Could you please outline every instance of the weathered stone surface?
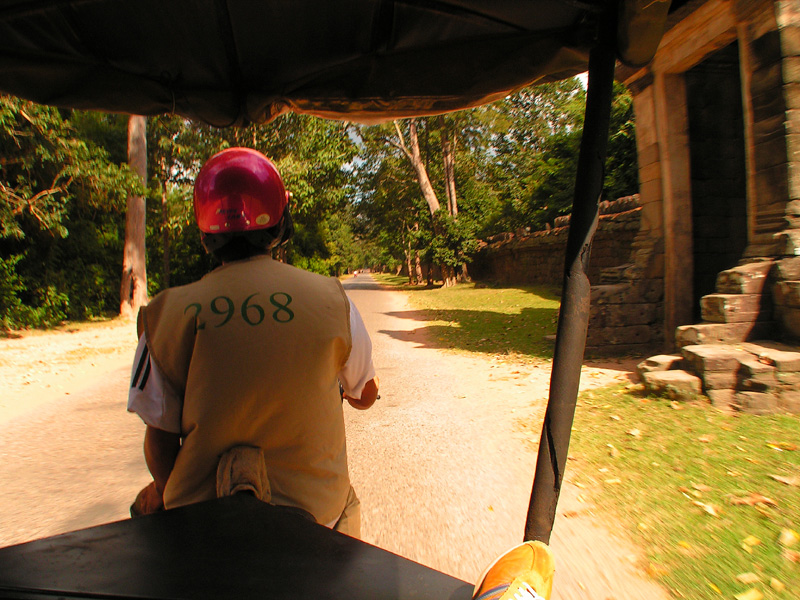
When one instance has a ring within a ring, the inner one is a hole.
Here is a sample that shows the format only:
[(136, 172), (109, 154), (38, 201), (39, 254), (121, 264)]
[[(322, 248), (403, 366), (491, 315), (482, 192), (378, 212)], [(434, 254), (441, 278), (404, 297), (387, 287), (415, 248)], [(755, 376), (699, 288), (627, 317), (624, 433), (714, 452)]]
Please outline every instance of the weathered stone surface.
[(738, 350), (732, 347), (723, 345), (694, 345), (681, 348), (682, 354), (690, 364), (694, 373), (701, 374), (708, 372), (721, 371), (738, 372), (741, 361), (750, 359), (752, 355), (742, 350)]
[(684, 358), (680, 355), (656, 355), (646, 359), (637, 365), (637, 371), (641, 377), (642, 373), (657, 371), (662, 371), (682, 369), (684, 364)]
[(782, 412), (793, 414), (800, 414), (800, 391), (783, 391), (778, 397), (778, 409)]
[(794, 308), (784, 307), (780, 312), (780, 323), (782, 330), (783, 337), (789, 340), (800, 340), (800, 308)]
[(718, 275), (716, 285), (718, 293), (731, 294), (761, 294), (772, 266), (772, 261), (760, 261), (736, 266), (733, 268), (722, 272)]
[(754, 323), (703, 323), (678, 327), (676, 331), (676, 344), (680, 347), (689, 345), (702, 344), (737, 343), (753, 339), (765, 339), (771, 337), (774, 331), (774, 323), (770, 321), (758, 321)]
[(795, 308), (800, 308), (800, 281), (781, 281), (774, 286), (775, 290), (775, 303), (784, 306)]
[[(745, 343), (740, 346), (742, 349), (752, 354), (756, 357), (758, 362), (771, 367), (782, 373), (787, 373), (800, 372), (800, 351), (796, 350), (789, 346), (775, 342), (763, 342), (761, 343)], [(746, 362), (748, 366), (752, 366), (750, 362)]]
[(778, 408), (778, 396), (771, 394), (756, 392), (742, 391), (735, 394), (731, 405), (737, 410), (753, 414), (771, 414), (776, 412)]
[(800, 390), (800, 373), (785, 373), (777, 372), (776, 377), (780, 385), (785, 388), (790, 389), (796, 389)]
[(702, 320), (718, 323), (751, 322), (758, 320), (762, 311), (762, 296), (758, 294), (712, 294), (704, 296), (701, 301)]
[(708, 371), (704, 372), (700, 375), (703, 381), (703, 388), (706, 392), (710, 390), (728, 389), (733, 390), (737, 388), (739, 381), (736, 370), (726, 370), (724, 371)]
[(702, 383), (700, 378), (681, 370), (672, 370), (670, 371), (656, 371), (643, 374), (642, 380), (647, 390), (652, 393), (663, 395), (676, 400), (689, 401), (697, 399), (698, 396), (702, 395)]
[(788, 229), (775, 234), (776, 241), (778, 242), (780, 253), (784, 256), (800, 256), (800, 229)]
[(731, 389), (719, 389), (717, 390), (707, 390), (706, 394), (709, 398), (713, 406), (721, 410), (728, 410), (731, 408), (735, 394), (735, 391)]
[(750, 377), (741, 379), (737, 386), (737, 390), (748, 391), (767, 392), (772, 393), (777, 391), (779, 387), (778, 381), (774, 371), (772, 372), (763, 372)]
[(791, 280), (800, 280), (800, 257), (786, 257), (775, 262), (774, 273), (775, 279), (780, 281)]
[(631, 285), (627, 283), (619, 283), (617, 284), (592, 286), (590, 303), (599, 305), (606, 304), (621, 304), (627, 301), (631, 293)]

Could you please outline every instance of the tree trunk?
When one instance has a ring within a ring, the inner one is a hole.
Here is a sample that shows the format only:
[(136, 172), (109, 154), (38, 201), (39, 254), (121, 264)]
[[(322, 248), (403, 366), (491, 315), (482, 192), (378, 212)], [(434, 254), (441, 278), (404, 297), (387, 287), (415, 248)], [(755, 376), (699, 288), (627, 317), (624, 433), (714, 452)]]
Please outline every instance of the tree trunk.
[(461, 282), (471, 282), (471, 278), (468, 272), (467, 263), (462, 263), (461, 266), (461, 270), (459, 278)]
[(410, 243), (408, 249), (404, 252), (406, 260), (406, 265), (408, 276), (408, 281), (409, 285), (413, 285), (417, 282), (414, 281), (414, 271), (412, 267), (411, 256), (411, 250)]
[(414, 119), (409, 119), (409, 145), (406, 146), (404, 137), (396, 121), (394, 123), (399, 139), (400, 145), (402, 149), (411, 163), (416, 175), (422, 194), (428, 205), (432, 216), (440, 208), (440, 204), (431, 183), (424, 163), (421, 156), (417, 131), (416, 122)]
[(418, 249), (415, 252), (415, 265), (416, 281), (421, 285), (424, 280), (420, 256)]
[[(122, 276), (120, 292), (120, 315), (126, 317), (134, 315), (142, 305), (147, 304), (146, 252), (145, 248), (146, 226), (146, 205), (144, 196), (130, 196), (127, 202), (125, 244), (124, 248)], [(145, 185), (147, 173), (146, 117), (133, 115), (129, 117), (128, 132), (128, 163)]]
[(453, 140), (451, 144), (450, 133), (445, 123), (444, 118), (440, 116), (438, 119), (441, 129), (441, 137), (442, 157), (444, 170), (445, 188), (448, 200), (448, 213), (456, 219), (458, 212), (458, 208), (455, 181), (455, 172), (454, 168), (455, 158), (455, 132), (453, 132)]
[(170, 239), (169, 216), (167, 198), (167, 183), (165, 179), (162, 183), (162, 242), (163, 252), (162, 265), (163, 271), (162, 275), (163, 279), (163, 289), (170, 287)]

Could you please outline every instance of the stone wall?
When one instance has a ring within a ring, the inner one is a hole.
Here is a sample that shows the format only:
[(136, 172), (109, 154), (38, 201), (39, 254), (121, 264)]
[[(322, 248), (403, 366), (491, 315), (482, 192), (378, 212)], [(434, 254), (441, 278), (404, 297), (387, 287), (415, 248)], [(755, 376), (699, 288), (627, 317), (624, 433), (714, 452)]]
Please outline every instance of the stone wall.
[[(531, 285), (541, 284), (562, 285), (565, 254), (568, 231), (568, 216), (556, 220), (555, 227), (547, 230), (534, 232), (521, 231), (494, 236), (484, 242), (468, 268), (473, 279), (508, 284)], [(640, 211), (637, 195), (615, 201), (601, 203), (601, 214), (592, 248), (589, 267), (589, 278), (592, 283), (600, 283), (602, 270), (629, 262), (633, 240), (640, 228)]]

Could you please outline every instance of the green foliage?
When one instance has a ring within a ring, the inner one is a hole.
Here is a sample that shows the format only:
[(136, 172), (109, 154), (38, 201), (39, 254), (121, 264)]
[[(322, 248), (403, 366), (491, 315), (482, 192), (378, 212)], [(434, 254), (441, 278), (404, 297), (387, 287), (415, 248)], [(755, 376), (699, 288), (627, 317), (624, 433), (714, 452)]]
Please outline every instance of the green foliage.
[(126, 167), (115, 164), (99, 141), (111, 140), (118, 125), (113, 118), (91, 118), (80, 112), (64, 112), (3, 95), (0, 99), (0, 255), (4, 265), (0, 273), (6, 311), (2, 324), (4, 328), (48, 326), (66, 318), (84, 318), (100, 314), (114, 307), (113, 293), (107, 293), (108, 283), (114, 281), (113, 290), (118, 287), (119, 263), (109, 259), (115, 250), (122, 251), (119, 242), (120, 228), (124, 219), (124, 201), (128, 193), (139, 188)]

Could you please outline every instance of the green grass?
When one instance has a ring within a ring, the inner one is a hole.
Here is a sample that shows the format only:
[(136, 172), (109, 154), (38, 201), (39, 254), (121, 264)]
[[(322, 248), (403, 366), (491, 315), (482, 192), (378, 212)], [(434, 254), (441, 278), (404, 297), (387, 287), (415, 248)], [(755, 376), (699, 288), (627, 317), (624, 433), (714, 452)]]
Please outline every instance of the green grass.
[[(430, 322), (427, 326), (430, 339), (443, 348), (469, 352), (507, 355), (518, 360), (539, 360), (552, 357), (553, 344), (544, 337), (555, 334), (559, 302), (554, 288), (542, 286), (534, 287), (479, 287), (474, 284), (463, 284), (448, 288), (405, 287), (409, 294), (413, 307), (422, 313), (421, 318)], [(388, 275), (376, 275), (376, 279), (383, 284), (401, 286), (407, 283), (407, 279)]]
[[(800, 598), (800, 562), (800, 541), (786, 548), (778, 542), (782, 531), (800, 531), (800, 418), (793, 416), (726, 415), (704, 403), (689, 404), (642, 396), (618, 386), (580, 395), (570, 449), (569, 476), (585, 487), (595, 504), (642, 548), (648, 559), (646, 569), (677, 597), (694, 600), (735, 598), (754, 589), (768, 600)], [(554, 333), (558, 301), (552, 290), (541, 288), (496, 288), (461, 285), (451, 288), (407, 287), (412, 305), (432, 321), (433, 340), (443, 348), (508, 355), (520, 359), (550, 358), (552, 352), (543, 335)], [(381, 284), (404, 286), (407, 279), (380, 275)], [(736, 579), (742, 574), (752, 574), (759, 580), (747, 583)], [(756, 600), (758, 594), (742, 598)]]
[[(678, 597), (695, 599), (732, 598), (755, 587), (766, 598), (800, 598), (800, 564), (792, 561), (792, 551), (800, 551), (800, 540), (787, 548), (778, 542), (783, 530), (800, 532), (800, 420), (795, 416), (757, 416), (746, 414), (725, 415), (706, 404), (681, 404), (627, 392), (620, 387), (584, 393), (578, 402), (570, 452), (572, 467), (586, 486), (596, 491), (595, 503), (611, 511), (647, 552), (651, 572)], [(747, 572), (759, 577), (757, 582), (743, 583), (736, 578)], [(770, 585), (772, 578), (787, 588), (778, 593)], [(789, 484), (774, 479), (774, 475), (785, 479)]]

